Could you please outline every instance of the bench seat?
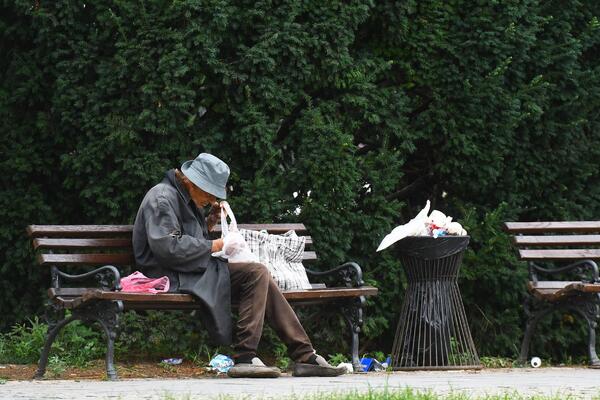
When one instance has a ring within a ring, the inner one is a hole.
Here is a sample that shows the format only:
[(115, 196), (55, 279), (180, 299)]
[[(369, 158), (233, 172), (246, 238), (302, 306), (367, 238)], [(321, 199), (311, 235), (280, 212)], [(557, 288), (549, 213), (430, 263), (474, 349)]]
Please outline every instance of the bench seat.
[[(48, 298), (60, 304), (66, 309), (76, 308), (87, 302), (102, 300), (117, 300), (122, 301), (125, 309), (200, 309), (201, 306), (192, 295), (176, 293), (139, 293), (103, 290), (96, 288), (49, 288), (48, 293)], [(323, 288), (287, 291), (282, 292), (285, 298), (292, 304), (319, 301), (334, 301), (363, 296), (371, 296), (377, 294), (378, 289), (370, 286), (355, 288)]]

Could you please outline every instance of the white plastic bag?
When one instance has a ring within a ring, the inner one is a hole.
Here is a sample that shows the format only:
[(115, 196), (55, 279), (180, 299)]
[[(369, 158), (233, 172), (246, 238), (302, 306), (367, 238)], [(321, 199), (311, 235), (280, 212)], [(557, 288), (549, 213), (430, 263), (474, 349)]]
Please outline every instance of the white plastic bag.
[[(247, 263), (258, 262), (258, 256), (251, 251), (242, 235), (238, 230), (236, 220), (229, 204), (224, 200), (221, 204), (221, 224), (222, 236), (224, 244), (222, 250), (212, 254), (212, 256), (225, 258), (231, 263)], [(227, 216), (229, 216), (231, 223), (227, 226)]]
[(445, 214), (438, 210), (433, 210), (429, 216), (426, 220), (426, 223), (440, 227), (445, 228), (449, 224), (452, 222), (452, 217), (448, 216), (445, 215)]
[(398, 226), (391, 231), (388, 235), (384, 237), (376, 251), (378, 252), (389, 247), (396, 242), (408, 236), (428, 236), (436, 238), (448, 235), (459, 236), (466, 236), (468, 232), (457, 222), (453, 222), (451, 217), (446, 215), (438, 210), (433, 210), (428, 217), (431, 201), (427, 200), (426, 206), (412, 219), (406, 224)]
[(428, 199), (426, 205), (413, 219), (411, 219), (408, 223), (395, 228), (383, 239), (376, 251), (378, 252), (390, 246), (394, 243), (408, 236), (417, 236), (426, 234), (425, 224), (430, 207), (430, 202)]
[(452, 235), (467, 235), (467, 233), (460, 223), (456, 222), (452, 222), (448, 224), (447, 229), (449, 234)]

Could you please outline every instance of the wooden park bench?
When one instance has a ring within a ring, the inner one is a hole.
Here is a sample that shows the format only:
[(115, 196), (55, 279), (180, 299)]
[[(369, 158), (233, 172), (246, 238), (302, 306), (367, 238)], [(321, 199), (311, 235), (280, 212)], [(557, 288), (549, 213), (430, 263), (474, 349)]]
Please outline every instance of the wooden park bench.
[(600, 259), (600, 221), (581, 221), (577, 222), (505, 222), (505, 230), (513, 235), (514, 244), (518, 250), (519, 259), (528, 262), (529, 270), (528, 290), (530, 294), (525, 301), (525, 311), (528, 319), (519, 357), (519, 362), (524, 363), (527, 358), (531, 340), (537, 324), (545, 316), (555, 310), (571, 310), (582, 316), (588, 323), (588, 352), (590, 366), (600, 367), (600, 363), (595, 348), (596, 337), (595, 330), (600, 320), (600, 284), (599, 271), (595, 260)]
[[(75, 319), (88, 323), (97, 322), (103, 329), (107, 338), (106, 369), (109, 380), (117, 378), (114, 362), (114, 344), (117, 334), (120, 313), (129, 310), (194, 310), (202, 307), (191, 294), (167, 293), (153, 294), (120, 292), (121, 273), (125, 271), (131, 272), (135, 269), (131, 238), (133, 225), (29, 225), (26, 230), (33, 241), (33, 246), (39, 253), (37, 260), (40, 265), (50, 267), (51, 284), (48, 290), (49, 303), (46, 314), (49, 326), (48, 332), (35, 377), (40, 379), (44, 375), (52, 343), (62, 328)], [(324, 304), (335, 310), (342, 312), (350, 328), (352, 361), (356, 371), (360, 365), (358, 356), (359, 334), (363, 320), (363, 308), (366, 296), (376, 295), (379, 289), (364, 285), (360, 266), (351, 261), (326, 271), (319, 272), (306, 269), (310, 281), (315, 279), (321, 282), (313, 284), (313, 289), (285, 291), (284, 295), (291, 304), (297, 306)], [(270, 233), (279, 234), (292, 230), (301, 235), (307, 233), (304, 224), (251, 224), (238, 226), (245, 229), (266, 230)], [(77, 274), (67, 273), (64, 267), (87, 267), (87, 271)], [(305, 251), (303, 261), (308, 262), (317, 260), (315, 251)], [(312, 238), (306, 237), (307, 249), (313, 245)], [(333, 282), (334, 286), (328, 288), (323, 281)], [(89, 283), (90, 279), (95, 280), (95, 288)], [(65, 310), (70, 310), (70, 315), (65, 318)], [(221, 229), (217, 225), (216, 234)]]

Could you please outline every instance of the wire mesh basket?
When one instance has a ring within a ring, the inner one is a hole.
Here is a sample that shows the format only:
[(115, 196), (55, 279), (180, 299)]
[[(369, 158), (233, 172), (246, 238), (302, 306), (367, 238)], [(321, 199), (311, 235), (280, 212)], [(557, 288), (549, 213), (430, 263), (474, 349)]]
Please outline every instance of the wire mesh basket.
[(394, 246), (406, 273), (408, 285), (405, 294), (392, 350), (392, 370), (440, 369), (480, 369), (481, 365), (471, 336), (457, 282), (459, 269), (463, 254), (469, 242), (469, 236), (451, 236), (436, 238), (426, 236), (406, 237)]

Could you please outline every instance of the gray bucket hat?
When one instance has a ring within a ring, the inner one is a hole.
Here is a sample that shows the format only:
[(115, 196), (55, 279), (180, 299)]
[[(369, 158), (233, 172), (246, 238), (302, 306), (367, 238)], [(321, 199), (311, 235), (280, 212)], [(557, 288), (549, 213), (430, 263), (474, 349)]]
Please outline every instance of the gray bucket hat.
[(181, 167), (182, 172), (191, 182), (204, 191), (221, 199), (226, 199), (226, 186), (230, 171), (228, 165), (218, 158), (208, 153), (200, 153), (195, 160), (190, 160), (183, 163)]

